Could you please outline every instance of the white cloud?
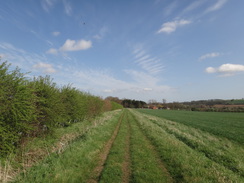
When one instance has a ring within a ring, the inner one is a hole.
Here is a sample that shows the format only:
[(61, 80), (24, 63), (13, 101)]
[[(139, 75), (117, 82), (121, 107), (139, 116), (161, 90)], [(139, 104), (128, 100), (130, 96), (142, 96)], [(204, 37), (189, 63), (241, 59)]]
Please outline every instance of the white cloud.
[(65, 12), (67, 15), (71, 16), (72, 12), (72, 8), (69, 2), (66, 1), (68, 0), (63, 0), (63, 1)]
[(52, 32), (52, 35), (55, 36), (59, 36), (60, 34), (60, 32), (56, 31)]
[(205, 71), (208, 73), (215, 73), (216, 71), (216, 69), (212, 67), (208, 67), (208, 69), (207, 67)]
[(34, 65), (33, 68), (39, 70), (39, 68), (42, 72), (47, 73), (55, 73), (56, 71), (51, 64), (47, 64), (47, 63), (40, 62), (40, 63)]
[(63, 46), (59, 49), (62, 51), (75, 51), (84, 50), (88, 49), (92, 47), (92, 43), (91, 41), (81, 40), (76, 41), (74, 40), (67, 39)]
[(99, 30), (98, 34), (94, 35), (93, 38), (98, 39), (98, 40), (104, 38), (104, 36), (108, 33), (109, 29), (108, 28), (104, 26), (105, 27), (103, 27)]
[(199, 60), (203, 60), (208, 58), (212, 58), (220, 56), (220, 53), (216, 52), (211, 52), (213, 53), (209, 53), (202, 55), (199, 59)]
[(228, 0), (217, 0), (217, 2), (206, 10), (206, 13), (209, 12), (215, 11), (223, 7), (224, 4), (227, 3)]
[(58, 50), (53, 48), (51, 48), (45, 53), (57, 55), (58, 54)]
[(48, 74), (55, 73), (56, 71), (51, 63), (47, 63), (47, 58), (43, 55), (39, 55), (41, 54), (27, 52), (26, 50), (20, 49), (8, 43), (0, 43), (0, 49), (4, 56), (4, 59), (8, 60), (14, 67), (18, 67), (24, 70), (24, 72), (28, 72), (31, 71), (35, 74), (40, 73), (38, 72)]
[(168, 16), (173, 13), (174, 10), (175, 12), (175, 8), (176, 9), (178, 5), (177, 1), (173, 1), (173, 2), (166, 7), (165, 7), (163, 11), (164, 15), (164, 16)]
[(42, 0), (41, 3), (43, 9), (47, 12), (49, 12), (49, 11), (53, 6), (55, 4), (56, 0)]
[(79, 87), (80, 85), (83, 90), (86, 89), (93, 93), (98, 95), (102, 95), (105, 97), (108, 95), (114, 95), (121, 98), (127, 98), (144, 99), (144, 98), (148, 99), (152, 98), (152, 94), (156, 98), (160, 98), (162, 94), (169, 94), (174, 90), (170, 87), (165, 85), (161, 85), (158, 78), (147, 73), (134, 70), (124, 70), (124, 72), (130, 79), (127, 81), (115, 77), (107, 70), (90, 70), (92, 69), (84, 70), (74, 68), (70, 70), (65, 72), (62, 71), (62, 75), (64, 73), (68, 74), (68, 78)]
[(142, 47), (137, 47), (133, 52), (134, 56), (136, 60), (134, 62), (137, 64), (144, 70), (151, 74), (157, 74), (163, 70), (164, 68), (164, 67), (161, 63), (160, 64), (161, 60), (155, 57), (150, 56)]
[(156, 32), (158, 33), (165, 33), (169, 34), (175, 31), (177, 28), (191, 23), (191, 21), (182, 19), (183, 20), (176, 20), (171, 22), (167, 22), (163, 24), (161, 28)]
[(232, 64), (226, 63), (228, 64), (224, 64), (219, 67), (215, 68), (214, 67), (210, 67), (206, 68), (205, 72), (206, 71), (208, 73), (218, 73), (222, 75), (223, 76), (230, 76), (235, 74), (239, 72), (244, 72), (244, 65), (236, 64)]
[(196, 9), (204, 3), (207, 1), (204, 0), (197, 0), (199, 1), (194, 1), (183, 10), (183, 14), (184, 13), (195, 10)]
[(150, 88), (145, 88), (142, 90), (147, 91), (152, 91), (154, 89)]
[(0, 59), (2, 59), (6, 57), (6, 55), (4, 54), (0, 54)]

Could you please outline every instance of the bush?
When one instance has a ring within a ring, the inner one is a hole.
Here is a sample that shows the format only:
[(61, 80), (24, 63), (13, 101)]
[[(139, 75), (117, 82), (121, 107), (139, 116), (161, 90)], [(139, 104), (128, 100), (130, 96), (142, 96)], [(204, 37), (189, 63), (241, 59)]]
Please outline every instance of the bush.
[(75, 122), (84, 120), (86, 118), (91, 118), (102, 113), (102, 112), (122, 108), (121, 105), (111, 101), (105, 101), (98, 97), (80, 91), (70, 85), (65, 86), (61, 88), (58, 87), (49, 76), (41, 77), (43, 76), (36, 77), (32, 80), (27, 80), (17, 67), (14, 71), (9, 71), (10, 65), (4, 62), (0, 65), (0, 141), (0, 157), (14, 151), (19, 144), (21, 139), (27, 136), (31, 137), (34, 136), (39, 136), (48, 133), (52, 133), (53, 129), (61, 126), (63, 127), (68, 126)]
[(28, 85), (28, 80), (24, 79), (24, 74), (20, 73), (20, 69), (16, 68), (16, 69), (12, 71), (8, 71), (10, 66), (7, 62), (3, 62), (0, 66), (0, 126), (0, 145), (1, 143), (0, 150), (1, 155), (7, 152), (12, 152), (17, 145), (21, 137), (28, 133), (31, 129), (29, 123), (36, 119), (34, 101), (34, 97), (32, 93), (32, 89)]

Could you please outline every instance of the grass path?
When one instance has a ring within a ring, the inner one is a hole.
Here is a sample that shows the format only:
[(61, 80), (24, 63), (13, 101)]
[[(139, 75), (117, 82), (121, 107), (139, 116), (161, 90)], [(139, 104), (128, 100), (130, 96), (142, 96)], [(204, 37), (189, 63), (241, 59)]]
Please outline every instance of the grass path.
[(92, 174), (93, 177), (89, 180), (88, 179), (88, 183), (95, 183), (99, 181), (101, 176), (101, 174), (103, 170), (105, 162), (106, 161), (111, 148), (118, 134), (122, 121), (123, 117), (124, 117), (124, 113), (123, 112), (119, 119), (118, 123), (114, 131), (112, 136), (107, 142), (104, 147), (102, 151), (99, 155), (99, 160), (97, 165), (94, 170)]
[[(242, 152), (236, 145), (224, 139), (216, 137), (206, 132), (167, 120), (161, 119), (154, 116), (142, 114), (134, 110), (124, 109), (113, 116), (102, 122), (97, 123), (91, 128), (85, 130), (85, 134), (74, 140), (69, 144), (60, 152), (53, 152), (44, 160), (31, 168), (16, 179), (15, 182), (21, 182), (25, 183), (34, 182), (41, 182), (74, 183), (78, 182), (85, 183), (147, 183), (149, 182), (164, 183), (181, 182), (185, 183), (192, 182), (202, 183), (209, 182), (243, 182), (242, 172), (243, 168), (243, 163), (233, 151)], [(226, 166), (224, 160), (230, 160), (234, 163)], [(206, 154), (215, 157), (209, 158)], [(234, 170), (229, 167), (234, 165)], [(244, 156), (240, 154), (239, 157)]]
[(101, 153), (104, 161), (98, 163), (97, 168), (99, 169), (99, 173), (95, 171), (92, 176), (92, 180), (87, 181), (90, 182), (95, 182), (108, 183), (121, 182), (125, 183), (134, 182), (158, 182), (162, 183), (167, 182), (174, 182), (168, 171), (165, 167), (156, 149), (147, 137), (143, 133), (139, 126), (136, 118), (126, 109), (124, 113), (120, 118), (118, 125), (114, 132), (114, 134), (109, 141), (109, 148), (105, 145), (106, 150), (104, 149)]
[(129, 120), (131, 121), (132, 131), (132, 150), (131, 148), (132, 156), (132, 182), (173, 182), (173, 180), (160, 157), (158, 152), (155, 147), (143, 132), (139, 125), (139, 123), (137, 119), (131, 114), (130, 113)]

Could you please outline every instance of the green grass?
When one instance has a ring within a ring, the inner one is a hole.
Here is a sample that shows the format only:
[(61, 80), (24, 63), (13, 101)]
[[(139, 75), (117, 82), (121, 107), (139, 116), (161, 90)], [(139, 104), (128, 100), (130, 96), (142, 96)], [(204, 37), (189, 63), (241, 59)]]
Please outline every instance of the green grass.
[(129, 120), (131, 124), (132, 132), (131, 131), (132, 136), (131, 137), (131, 150), (132, 172), (132, 182), (146, 182), (144, 183), (151, 182), (172, 182), (172, 180), (165, 168), (164, 168), (160, 159), (156, 151), (150, 141), (143, 133), (141, 129), (140, 129), (138, 125), (138, 121), (130, 114), (129, 116)]
[(127, 147), (126, 140), (128, 134), (129, 136), (128, 122), (126, 119), (126, 117), (123, 117), (119, 132), (115, 140), (109, 153), (108, 157), (106, 161), (105, 166), (102, 172), (101, 178), (100, 178), (99, 182), (109, 183), (118, 182), (122, 182), (123, 178), (123, 167), (126, 151), (126, 145)]
[(24, 172), (18, 177), (15, 182), (78, 182), (85, 182), (89, 179), (94, 168), (97, 164), (99, 151), (101, 151), (105, 142), (110, 138), (112, 133), (114, 129), (117, 124), (120, 113), (109, 120), (98, 123), (95, 127), (88, 130), (87, 133), (81, 136), (70, 144), (63, 153), (53, 153), (44, 160), (38, 164), (29, 169), (26, 173)]
[(197, 128), (216, 135), (224, 137), (237, 142), (243, 145), (244, 143), (244, 113), (210, 112), (181, 111), (171, 110), (155, 110), (141, 109), (137, 109), (139, 110), (137, 111), (156, 116), (166, 119), (167, 119), (187, 125), (192, 127)]
[[(141, 128), (148, 138), (153, 143), (170, 173), (176, 182), (239, 182), (243, 182), (244, 178), (238, 172), (234, 172), (217, 160), (213, 160), (208, 157), (203, 153), (192, 147), (180, 139), (174, 134), (169, 132), (166, 128), (174, 128), (175, 132), (180, 133), (182, 125), (177, 127), (177, 123), (168, 124), (169, 122), (153, 116), (144, 115), (133, 110), (133, 112), (137, 119), (139, 123)], [(200, 130), (195, 130), (195, 132), (193, 127), (190, 133), (195, 134), (195, 138), (199, 135), (199, 138), (194, 143), (201, 145), (202, 141), (204, 141), (203, 137), (207, 137), (214, 140), (215, 136), (211, 136), (211, 134), (204, 132), (199, 133)], [(237, 154), (235, 157), (235, 161), (237, 161), (236, 167), (237, 167), (243, 170), (243, 153), (239, 155), (239, 160)], [(236, 145), (233, 149), (230, 146), (227, 151), (234, 153), (233, 151), (238, 148)], [(217, 153), (227, 153), (221, 149), (219, 149)], [(204, 148), (211, 148), (211, 144), (207, 144)], [(185, 137), (189, 134), (188, 130), (184, 132)], [(156, 123), (166, 123), (163, 125), (156, 124), (153, 120), (158, 122)], [(239, 152), (243, 152), (243, 148), (239, 147), (239, 151)], [(212, 143), (212, 145), (217, 145), (218, 141)], [(230, 140), (228, 145), (232, 146), (233, 144)], [(192, 137), (188, 138), (191, 139), (196, 140)], [(216, 151), (216, 148), (211, 150)], [(240, 161), (242, 163), (237, 163)]]
[[(144, 136), (141, 130), (137, 124), (136, 119), (132, 116), (130, 112), (126, 110), (126, 114), (122, 120), (121, 128), (111, 149), (103, 170), (101, 178), (99, 182), (113, 183), (116, 182), (123, 182), (125, 174), (127, 174), (127, 180), (131, 182), (171, 182), (171, 178), (166, 170), (162, 169), (162, 165), (161, 161), (149, 140)], [(122, 168), (126, 162), (127, 164), (127, 169)], [(127, 150), (129, 144), (129, 153)]]
[[(100, 121), (93, 121), (91, 127), (83, 131), (78, 129), (76, 134), (80, 134), (67, 145), (63, 151), (54, 153), (50, 153), (48, 157), (17, 177), (16, 182), (84, 182), (93, 181), (110, 183), (117, 182), (134, 182), (138, 183), (157, 182), (180, 182), (184, 183), (193, 182), (199, 183), (212, 182), (244, 182), (244, 149), (242, 145), (226, 138), (192, 126), (150, 115), (133, 110), (124, 109), (123, 112), (111, 112), (109, 117)], [(97, 172), (97, 168), (102, 168), (98, 171)]]

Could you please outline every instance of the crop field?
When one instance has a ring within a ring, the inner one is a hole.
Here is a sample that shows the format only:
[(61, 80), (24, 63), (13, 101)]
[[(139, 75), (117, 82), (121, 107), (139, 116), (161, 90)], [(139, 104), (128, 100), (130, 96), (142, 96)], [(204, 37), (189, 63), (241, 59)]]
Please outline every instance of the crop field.
[(156, 110), (138, 109), (140, 112), (153, 115), (159, 117), (177, 122), (181, 123), (185, 125), (205, 131), (215, 135), (224, 137), (228, 139), (244, 145), (244, 113), (219, 112), (202, 112), (192, 111), (170, 110)]
[[(235, 140), (229, 139), (220, 135), (219, 136), (209, 131), (176, 121), (172, 121), (161, 117), (157, 117), (155, 111), (153, 115), (145, 114), (149, 111), (141, 111), (129, 109), (124, 109), (113, 113), (114, 115), (99, 121), (91, 128), (87, 130), (78, 138), (64, 148), (62, 152), (54, 152), (38, 163), (17, 176), (13, 182), (88, 182), (92, 183), (99, 182), (109, 183), (120, 182), (188, 182), (244, 182), (244, 149), (242, 144)], [(157, 110), (159, 115), (161, 110)]]

